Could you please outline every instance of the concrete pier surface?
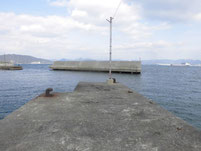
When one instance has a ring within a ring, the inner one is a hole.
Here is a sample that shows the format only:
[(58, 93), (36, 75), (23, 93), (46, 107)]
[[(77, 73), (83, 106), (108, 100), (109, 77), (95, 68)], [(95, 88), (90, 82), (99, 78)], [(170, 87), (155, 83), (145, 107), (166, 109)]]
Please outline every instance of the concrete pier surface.
[(135, 92), (123, 85), (119, 84), (115, 84), (109, 85), (105, 83), (92, 83), (80, 82), (73, 93), (53, 93), (52, 97), (46, 97), (42, 95), (32, 100), (22, 107), (9, 115), (4, 119), (0, 121), (0, 150), (3, 151), (201, 151), (201, 131), (191, 126), (187, 123), (161, 107), (152, 101)]
[(0, 70), (23, 70), (22, 66), (0, 66)]
[[(109, 62), (107, 61), (57, 61), (52, 65), (50, 67), (51, 69), (56, 70), (64, 70), (81, 71), (91, 71), (108, 72), (109, 70)], [(112, 61), (112, 72), (129, 73), (135, 73), (137, 74), (141, 73), (141, 61)]]

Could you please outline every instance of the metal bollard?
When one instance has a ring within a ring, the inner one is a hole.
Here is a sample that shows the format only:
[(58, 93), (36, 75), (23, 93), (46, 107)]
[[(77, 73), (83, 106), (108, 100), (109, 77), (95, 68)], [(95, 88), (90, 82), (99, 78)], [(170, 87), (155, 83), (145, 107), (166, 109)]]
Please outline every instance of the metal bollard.
[(47, 88), (45, 92), (45, 97), (49, 97), (53, 95), (49, 93), (54, 90), (51, 88)]

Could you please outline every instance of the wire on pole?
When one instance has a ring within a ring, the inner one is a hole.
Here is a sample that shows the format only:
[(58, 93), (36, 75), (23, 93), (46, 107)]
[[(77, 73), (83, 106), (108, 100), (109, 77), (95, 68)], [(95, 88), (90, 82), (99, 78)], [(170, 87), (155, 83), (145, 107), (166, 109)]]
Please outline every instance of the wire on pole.
[(120, 0), (119, 5), (117, 7), (113, 16), (113, 19), (115, 17), (120, 6), (122, 2), (122, 0)]

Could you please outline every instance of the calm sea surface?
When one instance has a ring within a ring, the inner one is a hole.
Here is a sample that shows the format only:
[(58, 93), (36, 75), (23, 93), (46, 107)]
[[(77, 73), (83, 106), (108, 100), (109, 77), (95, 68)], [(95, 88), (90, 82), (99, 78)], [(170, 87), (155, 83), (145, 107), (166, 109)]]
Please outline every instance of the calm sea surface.
[[(147, 65), (143, 65), (142, 68), (142, 75), (120, 74), (113, 74), (117, 81), (122, 83), (145, 96), (153, 100), (174, 114), (182, 118), (191, 124), (200, 129), (201, 129), (201, 67), (177, 67), (165, 66)], [(18, 71), (4, 71), (0, 70), (0, 119), (3, 119), (4, 117), (20, 107), (30, 100), (42, 93), (43, 93), (46, 88), (51, 87), (56, 91), (61, 92), (73, 91), (73, 90), (79, 81), (101, 82), (105, 82), (108, 77), (108, 73), (84, 72), (60, 71), (53, 71), (49, 70), (48, 65), (23, 65), (24, 70)]]

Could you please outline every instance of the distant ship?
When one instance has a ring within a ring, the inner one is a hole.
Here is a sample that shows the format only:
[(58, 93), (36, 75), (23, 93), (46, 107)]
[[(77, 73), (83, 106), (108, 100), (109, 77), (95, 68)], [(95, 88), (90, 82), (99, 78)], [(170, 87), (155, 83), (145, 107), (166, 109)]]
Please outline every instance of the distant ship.
[(175, 64), (171, 64), (171, 66), (193, 66), (191, 64), (186, 62), (187, 63)]
[(37, 62), (31, 62), (31, 64), (41, 64), (41, 62), (39, 61)]
[(172, 64), (158, 64), (156, 65), (165, 66), (170, 66)]

